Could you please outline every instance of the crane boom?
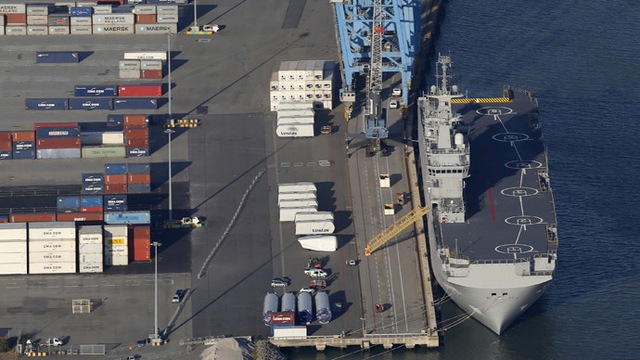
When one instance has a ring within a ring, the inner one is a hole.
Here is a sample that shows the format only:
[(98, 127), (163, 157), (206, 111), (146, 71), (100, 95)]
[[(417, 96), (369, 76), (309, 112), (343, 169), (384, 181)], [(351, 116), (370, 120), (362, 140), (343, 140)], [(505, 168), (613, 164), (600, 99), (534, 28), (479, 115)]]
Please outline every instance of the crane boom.
[(373, 238), (368, 242), (365, 248), (365, 255), (369, 256), (373, 252), (381, 247), (394, 237), (398, 235), (408, 227), (420, 219), (429, 212), (429, 208), (420, 206), (409, 212)]

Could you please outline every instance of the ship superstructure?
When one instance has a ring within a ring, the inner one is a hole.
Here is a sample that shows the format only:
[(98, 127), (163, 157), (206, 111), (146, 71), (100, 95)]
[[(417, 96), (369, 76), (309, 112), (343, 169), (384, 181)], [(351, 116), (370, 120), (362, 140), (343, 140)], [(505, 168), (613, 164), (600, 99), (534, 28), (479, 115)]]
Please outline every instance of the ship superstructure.
[(557, 258), (557, 238), (555, 209), (548, 175), (546, 152), (537, 115), (537, 101), (529, 93), (505, 88), (505, 98), (465, 99), (450, 82), (451, 57), (439, 55), (436, 73), (437, 85), (431, 86), (428, 93), (418, 99), (418, 123), (420, 158), (425, 201), (431, 210), (427, 215), (432, 268), (437, 281), (456, 304), (499, 335), (542, 295), (551, 281)]

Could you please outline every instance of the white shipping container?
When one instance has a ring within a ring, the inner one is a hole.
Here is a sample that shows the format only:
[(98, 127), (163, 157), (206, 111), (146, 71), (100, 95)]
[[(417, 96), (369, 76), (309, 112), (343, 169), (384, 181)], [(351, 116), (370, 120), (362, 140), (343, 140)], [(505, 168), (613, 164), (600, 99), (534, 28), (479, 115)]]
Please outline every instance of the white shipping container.
[(277, 119), (279, 119), (283, 117), (313, 117), (314, 115), (314, 111), (310, 108), (308, 109), (288, 109), (278, 110), (277, 115)]
[(316, 192), (317, 188), (313, 182), (299, 182), (295, 183), (284, 183), (278, 184), (278, 193), (289, 192)]
[(136, 59), (137, 60), (120, 60), (119, 63), (119, 69), (122, 70), (140, 70), (141, 68), (141, 61)]
[(102, 243), (102, 226), (98, 225), (87, 225), (83, 226), (78, 226), (78, 238), (80, 243)]
[(116, 255), (120, 255), (123, 256), (128, 255), (128, 247), (126, 246), (106, 246), (104, 249), (104, 254), (108, 256)]
[(29, 223), (28, 230), (29, 228), (29, 240), (42, 239), (75, 239), (76, 235), (75, 222), (41, 222), (39, 223)]
[(27, 251), (27, 241), (25, 240), (18, 240), (14, 241), (4, 241), (0, 242), (0, 253), (10, 253), (21, 252), (26, 253)]
[(28, 16), (33, 15), (42, 15), (47, 16), (49, 13), (49, 6), (45, 5), (29, 5), (28, 4), (26, 13), (27, 12)]
[(88, 145), (119, 145), (124, 144), (124, 134), (121, 130), (120, 132), (115, 131), (111, 132), (81, 132), (81, 142), (83, 146)]
[(296, 235), (306, 235), (327, 234), (331, 234), (335, 231), (335, 227), (332, 221), (326, 220), (322, 221), (316, 221), (312, 220), (310, 221), (296, 221), (295, 224), (296, 227), (295, 232)]
[(141, 77), (141, 71), (139, 70), (126, 70), (120, 69), (119, 74), (119, 78), (122, 79), (140, 79)]
[(165, 15), (178, 15), (178, 6), (176, 5), (158, 5), (156, 9), (156, 13), (158, 14)]
[(4, 26), (5, 24), (4, 15), (1, 15), (0, 13), (0, 26)]
[(94, 6), (93, 7), (93, 13), (99, 15), (107, 14), (111, 14), (112, 12), (112, 6), (110, 5), (96, 5)]
[(27, 238), (27, 223), (0, 223), (0, 241), (5, 240), (9, 240), (11, 241), (24, 239), (25, 241)]
[(178, 21), (178, 15), (176, 14), (158, 14), (157, 17), (156, 22), (159, 23), (177, 23)]
[(28, 263), (25, 262), (21, 263), (0, 263), (0, 275), (6, 275), (23, 274), (27, 274), (27, 264)]
[(276, 130), (276, 134), (280, 137), (314, 137), (314, 126), (311, 124), (303, 124), (301, 125), (288, 125), (278, 126)]
[(48, 16), (46, 15), (36, 15), (32, 16), (27, 16), (27, 25), (48, 25)]
[(8, 35), (26, 35), (27, 33), (27, 29), (26, 25), (12, 25), (10, 26), (6, 26), (5, 29), (5, 34)]
[(152, 23), (150, 24), (136, 24), (135, 30), (136, 34), (164, 34), (168, 33), (175, 34), (177, 33), (177, 23)]
[(119, 266), (128, 265), (128, 255), (124, 256), (118, 255), (107, 255), (106, 257), (105, 255), (105, 260), (104, 264), (108, 266)]
[(71, 240), (63, 241), (58, 240), (52, 241), (53, 240), (45, 241), (40, 240), (38, 241), (30, 241), (28, 246), (29, 252), (76, 252), (76, 245), (75, 240)]
[(326, 220), (328, 221), (332, 221), (334, 220), (334, 216), (332, 212), (322, 211), (317, 211), (319, 212), (300, 213), (300, 212), (296, 214), (295, 221), (322, 221)]
[(79, 272), (82, 273), (99, 273), (103, 272), (103, 264), (101, 260), (100, 262), (92, 263), (85, 263), (81, 262), (78, 264)]
[(103, 253), (80, 253), (79, 255), (79, 259), (80, 263), (95, 263), (100, 262), (100, 264), (103, 260)]
[(135, 23), (135, 14), (101, 14), (99, 15), (93, 15), (92, 20), (94, 25), (131, 25)]
[(113, 25), (97, 25), (96, 26), (94, 22), (93, 29), (93, 34), (97, 34), (118, 35), (133, 34), (135, 26), (131, 24)]
[(315, 212), (317, 211), (317, 207), (301, 207), (299, 208), (281, 208), (279, 212), (280, 214), (280, 222), (290, 222), (295, 220), (295, 217), (297, 213), (302, 212)]
[(286, 208), (310, 207), (317, 207), (318, 205), (317, 201), (314, 197), (313, 199), (299, 199), (295, 200), (291, 199), (286, 199), (279, 202), (279, 206), (281, 209)]
[(60, 263), (75, 262), (76, 258), (76, 252), (59, 252), (61, 251), (53, 252), (37, 252), (29, 251), (29, 263)]
[(162, 70), (163, 68), (163, 62), (160, 60), (141, 60), (140, 63), (141, 69), (146, 70)]
[(133, 12), (136, 14), (156, 14), (156, 6), (154, 5), (136, 5), (134, 8)]
[[(63, 7), (61, 6), (72, 7), (76, 7), (76, 2), (74, 1), (63, 1), (59, 2), (55, 2), (54, 5), (56, 6)], [(85, 4), (83, 3), (82, 3), (80, 4)], [(95, 2), (94, 3), (95, 5)]]
[(76, 262), (71, 262), (69, 263), (39, 263), (29, 264), (29, 274), (49, 274), (72, 273), (76, 273)]
[(274, 338), (307, 338), (307, 326), (283, 326), (281, 327), (274, 327)]
[(30, 25), (28, 26), (27, 27), (27, 35), (40, 35), (40, 36), (44, 35), (48, 35), (48, 29), (46, 25)]
[(89, 35), (93, 33), (92, 30), (92, 26), (88, 25), (79, 25), (73, 26), (73, 24), (70, 28), (70, 33), (73, 35)]
[(117, 245), (126, 246), (127, 244), (127, 237), (107, 237), (104, 242), (105, 244), (105, 246), (112, 246)]
[(78, 246), (78, 251), (80, 254), (89, 253), (102, 253), (103, 251), (103, 247), (102, 243), (80, 243)]
[(278, 203), (279, 205), (281, 201), (286, 200), (309, 200), (311, 199), (316, 200), (316, 193), (314, 192), (295, 192), (291, 193), (279, 193), (278, 196)]
[(127, 225), (106, 225), (102, 228), (104, 229), (104, 235), (105, 239), (109, 239), (115, 237), (122, 237), (126, 238), (128, 235), (128, 229)]
[(72, 26), (75, 25), (92, 25), (92, 18), (90, 17), (71, 17), (70, 19), (70, 23)]
[(70, 27), (68, 26), (49, 26), (48, 30), (48, 34), (51, 35), (66, 35), (70, 34)]
[(289, 110), (299, 110), (312, 109), (313, 107), (314, 106), (310, 103), (300, 102), (282, 102), (278, 104), (278, 111)]
[(101, 233), (99, 234), (87, 234), (89, 233), (85, 234), (79, 235), (79, 244), (82, 245), (86, 244), (87, 245), (93, 245), (97, 244), (102, 245), (103, 243), (103, 238)]
[(17, 14), (26, 13), (26, 5), (24, 4), (0, 4), (0, 14)]
[(151, 51), (145, 52), (139, 51), (137, 52), (124, 52), (124, 60), (160, 60), (167, 61), (167, 51)]
[(303, 117), (301, 116), (290, 117), (282, 117), (278, 118), (277, 123), (277, 127), (295, 126), (314, 125), (314, 117), (312, 116)]
[(27, 261), (27, 253), (25, 252), (0, 252), (0, 264), (7, 263), (26, 263)]

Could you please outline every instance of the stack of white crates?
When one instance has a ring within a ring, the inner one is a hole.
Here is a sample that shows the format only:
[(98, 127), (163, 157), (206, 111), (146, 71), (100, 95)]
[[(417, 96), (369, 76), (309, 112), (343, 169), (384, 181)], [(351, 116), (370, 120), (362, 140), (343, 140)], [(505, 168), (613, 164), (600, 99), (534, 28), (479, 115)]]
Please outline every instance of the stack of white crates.
[(306, 103), (282, 102), (278, 105), (277, 116), (277, 123), (276, 134), (280, 137), (310, 137), (314, 136), (314, 122), (315, 124), (314, 112), (311, 104)]
[(74, 222), (44, 222), (40, 223), (29, 223), (28, 227), (29, 259), (29, 274), (47, 274), (76, 273), (76, 228)]
[(110, 266), (121, 266), (128, 265), (129, 256), (128, 255), (128, 229), (127, 225), (104, 225), (104, 243), (105, 265)]
[(79, 269), (79, 273), (99, 273), (103, 272), (103, 239), (102, 226), (98, 225), (94, 225), (90, 226), (86, 225), (78, 227), (78, 247)]
[(27, 274), (27, 223), (2, 223), (0, 226), (0, 275)]
[(300, 212), (295, 215), (295, 227), (296, 235), (326, 235), (331, 234), (335, 231), (334, 218), (333, 213), (324, 211), (319, 212)]
[(280, 211), (280, 222), (289, 222), (294, 221), (297, 213), (302, 213), (317, 212), (317, 208), (316, 187), (313, 182), (301, 182), (297, 183), (284, 183), (278, 185), (278, 204)]
[(326, 109), (332, 109), (334, 72), (335, 63), (333, 61), (321, 60), (302, 60), (300, 61), (284, 61), (280, 63), (279, 70), (273, 73), (270, 83), (270, 105), (271, 111), (279, 111), (279, 103), (288, 102), (292, 102), (322, 105)]

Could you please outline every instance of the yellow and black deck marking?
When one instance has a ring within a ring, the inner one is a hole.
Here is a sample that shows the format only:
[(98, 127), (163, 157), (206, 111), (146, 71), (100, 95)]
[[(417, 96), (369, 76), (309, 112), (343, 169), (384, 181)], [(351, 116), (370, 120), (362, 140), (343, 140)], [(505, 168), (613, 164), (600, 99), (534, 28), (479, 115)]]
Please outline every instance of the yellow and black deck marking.
[(480, 103), (506, 103), (511, 101), (512, 100), (507, 97), (496, 97), (492, 98), (456, 98), (451, 100), (452, 104), (459, 104)]

